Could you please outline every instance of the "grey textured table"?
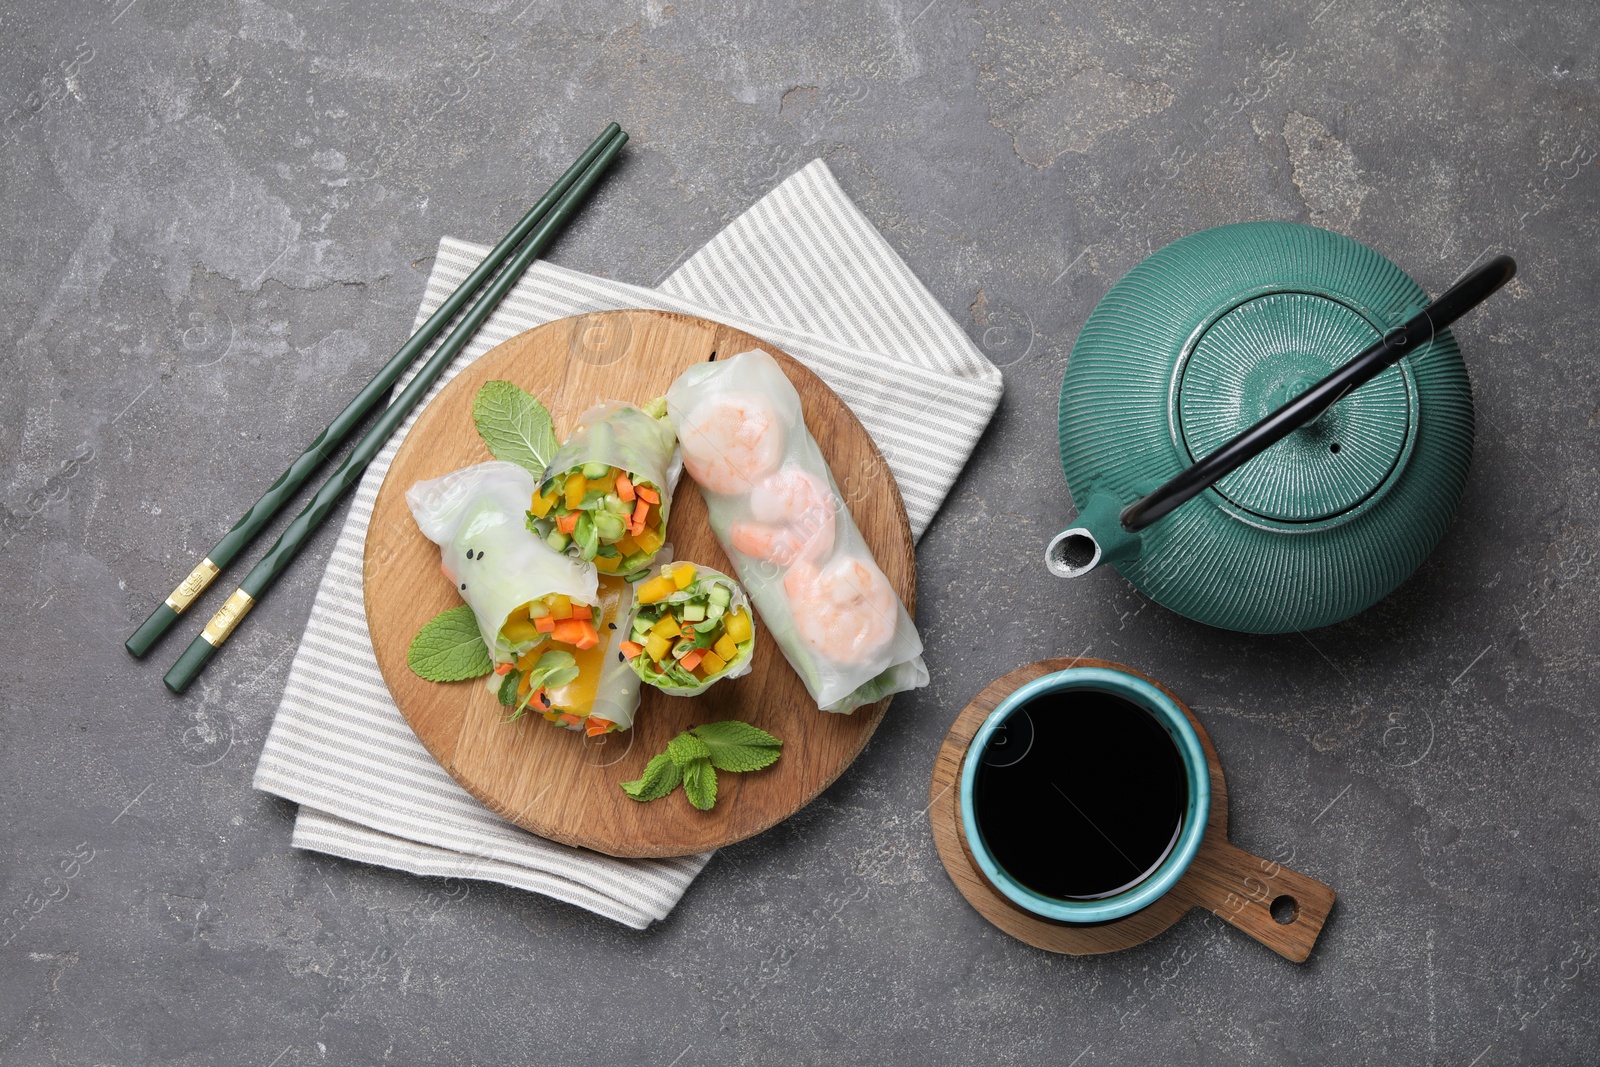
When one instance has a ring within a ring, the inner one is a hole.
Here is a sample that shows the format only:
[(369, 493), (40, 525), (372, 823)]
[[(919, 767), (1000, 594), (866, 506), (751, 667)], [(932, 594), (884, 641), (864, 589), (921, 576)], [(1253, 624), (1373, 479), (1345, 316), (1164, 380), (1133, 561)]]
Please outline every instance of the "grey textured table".
[[(462, 0), (452, 3), (10, 2), (0, 12), (0, 397), (4, 722), (0, 740), (0, 1064), (873, 1063), (1593, 1063), (1600, 1058), (1596, 499), (1597, 7), (1484, 0), (1300, 0), (1278, 4), (1086, 3), (722, 6)], [(612, 116), (635, 136), (624, 164), (551, 258), (584, 270), (651, 284), (785, 173), (817, 154), (1006, 375), (1005, 405), (918, 554), (931, 686), (897, 703), (862, 760), (815, 804), (775, 831), (719, 854), (670, 920), (640, 934), (520, 891), (423, 879), (290, 850), (291, 806), (252, 792), (249, 778), (333, 534), (324, 533), (188, 697), (171, 699), (158, 678), (196, 624), (139, 664), (119, 647), (128, 631), (404, 338), (440, 234), (490, 241), (504, 231), (579, 146)], [(1071, 513), (1054, 447), (1054, 395), (1075, 333), (1106, 288), (1148, 251), (1196, 228), (1251, 218), (1312, 221), (1373, 244), (1436, 293), (1485, 252), (1514, 253), (1522, 275), (1457, 329), (1477, 392), (1476, 462), (1456, 523), (1427, 565), (1395, 595), (1352, 622), (1303, 636), (1246, 637), (1199, 627), (1144, 601), (1109, 569), (1071, 585), (1046, 579), (1039, 552)], [(1175, 687), (1203, 716), (1227, 766), (1235, 841), (1333, 884), (1341, 899), (1310, 963), (1295, 967), (1200, 912), (1150, 944), (1108, 959), (1050, 957), (987, 926), (954, 891), (934, 852), (923, 806), (934, 750), (956, 711), (991, 677), (1036, 657), (1084, 652), (1133, 664)]]

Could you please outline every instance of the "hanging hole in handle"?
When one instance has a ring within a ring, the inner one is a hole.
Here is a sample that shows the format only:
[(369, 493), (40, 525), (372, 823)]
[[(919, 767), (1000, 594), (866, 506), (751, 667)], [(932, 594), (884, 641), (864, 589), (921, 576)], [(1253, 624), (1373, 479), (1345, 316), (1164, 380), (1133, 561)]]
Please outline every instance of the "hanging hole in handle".
[(1272, 900), (1269, 906), (1270, 913), (1275, 922), (1281, 925), (1287, 925), (1293, 923), (1298, 915), (1298, 903), (1294, 897), (1289, 895), (1280, 895)]

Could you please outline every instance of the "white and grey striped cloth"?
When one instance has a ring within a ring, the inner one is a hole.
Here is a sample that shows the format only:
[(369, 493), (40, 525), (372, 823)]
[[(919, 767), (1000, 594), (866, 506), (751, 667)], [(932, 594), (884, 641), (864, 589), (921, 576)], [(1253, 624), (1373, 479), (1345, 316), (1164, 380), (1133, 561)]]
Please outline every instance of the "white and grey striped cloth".
[[(428, 397), (468, 363), (515, 334), (560, 317), (605, 309), (658, 308), (720, 320), (767, 340), (812, 368), (847, 402), (879, 444), (901, 489), (915, 536), (924, 532), (1000, 402), (1002, 378), (842, 191), (824, 162), (817, 160), (795, 173), (715, 237), (654, 291), (536, 262)], [(428, 755), (391, 700), (376, 664), (364, 615), (361, 581), (363, 545), (376, 494), (415, 413), (367, 470), (322, 580), (256, 772), (254, 787), (299, 802), (293, 846), (421, 874), (489, 880), (546, 894), (640, 929), (668, 914), (711, 854), (659, 860), (623, 860), (554, 843), (503, 821), (478, 804)], [(421, 325), (489, 250), (445, 237), (441, 242), (416, 324)]]

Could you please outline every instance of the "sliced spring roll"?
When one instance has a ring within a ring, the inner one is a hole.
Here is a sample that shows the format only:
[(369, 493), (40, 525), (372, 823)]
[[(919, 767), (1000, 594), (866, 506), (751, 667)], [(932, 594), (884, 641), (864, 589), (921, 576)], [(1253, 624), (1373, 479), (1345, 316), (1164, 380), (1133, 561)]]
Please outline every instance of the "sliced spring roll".
[(527, 525), (556, 550), (594, 562), (600, 573), (629, 574), (650, 566), (665, 540), (671, 492), (681, 468), (671, 424), (664, 418), (654, 418), (636, 406), (610, 400), (585, 412), (546, 470), (527, 512)]
[(655, 573), (635, 586), (635, 604), (622, 650), (639, 679), (671, 696), (695, 696), (722, 679), (739, 677), (750, 672), (755, 642), (755, 627), (747, 593), (734, 579), (712, 568), (681, 560), (657, 566)]
[[(536, 479), (517, 464), (495, 461), (466, 468), (411, 486), (405, 498), (422, 533), (441, 547), (441, 569), (472, 610), (481, 634), (499, 673), (488, 680), (498, 693), (511, 697), (512, 718), (532, 708), (560, 725), (586, 729), (593, 715), (608, 729), (627, 729), (638, 701), (638, 683), (631, 673), (605, 670), (621, 629), (607, 626), (623, 619), (632, 599), (619, 579), (602, 588), (593, 566), (555, 551), (526, 529), (524, 513)], [(506, 679), (516, 673), (517, 685), (506, 693)]]
[(906, 609), (874, 559), (839, 494), (834, 478), (803, 418), (799, 396), (775, 360), (764, 351), (754, 350), (729, 358), (694, 365), (675, 381), (667, 394), (668, 410), (678, 435), (684, 466), (703, 490), (712, 527), (767, 628), (821, 710), (846, 713), (890, 694), (927, 684), (920, 637)]

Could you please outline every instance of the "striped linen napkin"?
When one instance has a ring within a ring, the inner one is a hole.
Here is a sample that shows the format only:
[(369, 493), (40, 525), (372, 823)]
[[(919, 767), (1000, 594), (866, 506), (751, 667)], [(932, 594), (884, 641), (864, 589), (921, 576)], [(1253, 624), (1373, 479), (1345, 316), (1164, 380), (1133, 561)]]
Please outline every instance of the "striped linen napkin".
[[(719, 320), (764, 339), (808, 365), (847, 402), (879, 445), (903, 494), (914, 536), (922, 535), (998, 406), (1002, 378), (840, 188), (820, 158), (792, 175), (709, 242), (655, 290), (535, 263), (430, 393), (429, 400), (464, 366), (517, 333), (561, 317), (607, 309), (654, 308)], [(543, 893), (640, 929), (668, 914), (711, 854), (655, 860), (619, 859), (545, 840), (498, 818), (469, 796), (424, 749), (390, 698), (374, 657), (364, 613), (361, 580), (364, 539), (379, 488), (415, 413), (365, 472), (327, 567), (255, 774), (254, 787), (299, 803), (292, 846), (425, 875), (482, 879)], [(446, 237), (441, 242), (416, 323), (420, 326), (489, 250)]]

